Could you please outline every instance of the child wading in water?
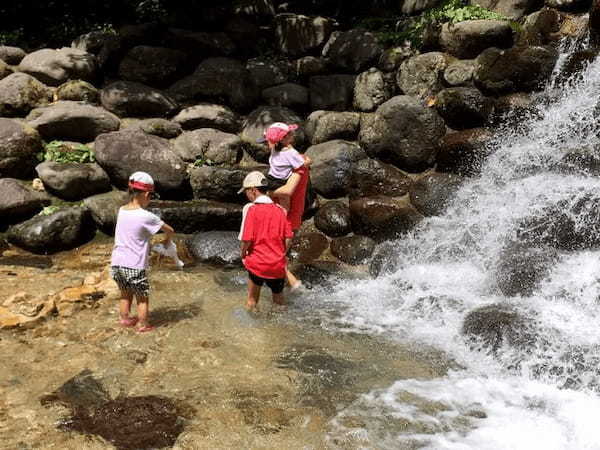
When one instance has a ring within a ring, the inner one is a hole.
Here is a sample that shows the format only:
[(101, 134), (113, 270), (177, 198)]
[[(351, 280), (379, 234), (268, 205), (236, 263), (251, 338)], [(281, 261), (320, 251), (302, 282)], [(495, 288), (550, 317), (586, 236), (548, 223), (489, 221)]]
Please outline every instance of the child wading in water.
[[(157, 216), (145, 210), (151, 199), (154, 188), (153, 178), (145, 172), (136, 172), (129, 177), (128, 188), (130, 198), (128, 203), (119, 209), (115, 233), (115, 242), (112, 254), (111, 265), (111, 275), (121, 290), (120, 311), (120, 324), (129, 327), (138, 325), (138, 332), (145, 332), (154, 329), (148, 322), (149, 308), (149, 295), (150, 287), (146, 272), (149, 263), (150, 243), (151, 237), (159, 231), (163, 230), (166, 234), (165, 244), (169, 243), (174, 232), (173, 228), (166, 224)], [(137, 317), (129, 317), (130, 310), (134, 295), (137, 303)]]

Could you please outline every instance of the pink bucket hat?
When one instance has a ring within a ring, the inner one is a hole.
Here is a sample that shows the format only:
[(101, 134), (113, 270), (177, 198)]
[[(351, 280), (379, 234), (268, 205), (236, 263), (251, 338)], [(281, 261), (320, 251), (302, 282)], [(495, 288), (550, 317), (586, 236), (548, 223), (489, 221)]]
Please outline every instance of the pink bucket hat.
[(292, 124), (287, 124), (280, 122), (276, 122), (272, 124), (265, 130), (263, 139), (259, 140), (261, 142), (268, 142), (272, 144), (275, 144), (279, 142), (290, 132), (298, 129), (298, 125)]

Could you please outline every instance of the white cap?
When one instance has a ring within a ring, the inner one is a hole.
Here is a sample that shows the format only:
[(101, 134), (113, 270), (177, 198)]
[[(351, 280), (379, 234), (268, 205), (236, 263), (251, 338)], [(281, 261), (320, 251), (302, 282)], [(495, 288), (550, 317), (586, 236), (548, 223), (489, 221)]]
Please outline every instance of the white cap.
[(139, 171), (132, 174), (129, 178), (128, 187), (143, 191), (150, 192), (154, 192), (154, 182), (152, 178), (148, 173)]
[(243, 182), (242, 187), (238, 192), (239, 195), (246, 189), (254, 187), (267, 187), (268, 183), (264, 174), (258, 171), (252, 171), (244, 178)]

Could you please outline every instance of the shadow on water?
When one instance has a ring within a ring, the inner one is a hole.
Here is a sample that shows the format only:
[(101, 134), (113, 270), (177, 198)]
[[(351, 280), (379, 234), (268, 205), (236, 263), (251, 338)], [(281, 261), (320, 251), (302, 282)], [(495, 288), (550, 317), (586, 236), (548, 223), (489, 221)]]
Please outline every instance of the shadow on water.
[(47, 256), (25, 255), (16, 255), (12, 256), (6, 256), (0, 257), (0, 266), (19, 266), (36, 268), (43, 269), (51, 268), (53, 264), (52, 259)]
[(193, 318), (199, 315), (201, 311), (201, 307), (196, 304), (190, 304), (180, 307), (164, 306), (151, 310), (151, 317), (153, 325), (158, 327), (176, 323), (184, 320)]

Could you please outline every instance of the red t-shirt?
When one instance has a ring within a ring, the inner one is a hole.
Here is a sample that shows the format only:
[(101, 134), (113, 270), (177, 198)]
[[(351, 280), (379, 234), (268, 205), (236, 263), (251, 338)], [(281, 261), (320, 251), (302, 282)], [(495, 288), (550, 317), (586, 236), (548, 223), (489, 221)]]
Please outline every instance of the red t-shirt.
[(251, 242), (250, 252), (243, 261), (245, 268), (259, 277), (270, 279), (285, 278), (286, 260), (285, 239), (292, 238), (293, 234), (284, 209), (273, 203), (255, 203), (248, 210), (244, 222), (241, 240)]

